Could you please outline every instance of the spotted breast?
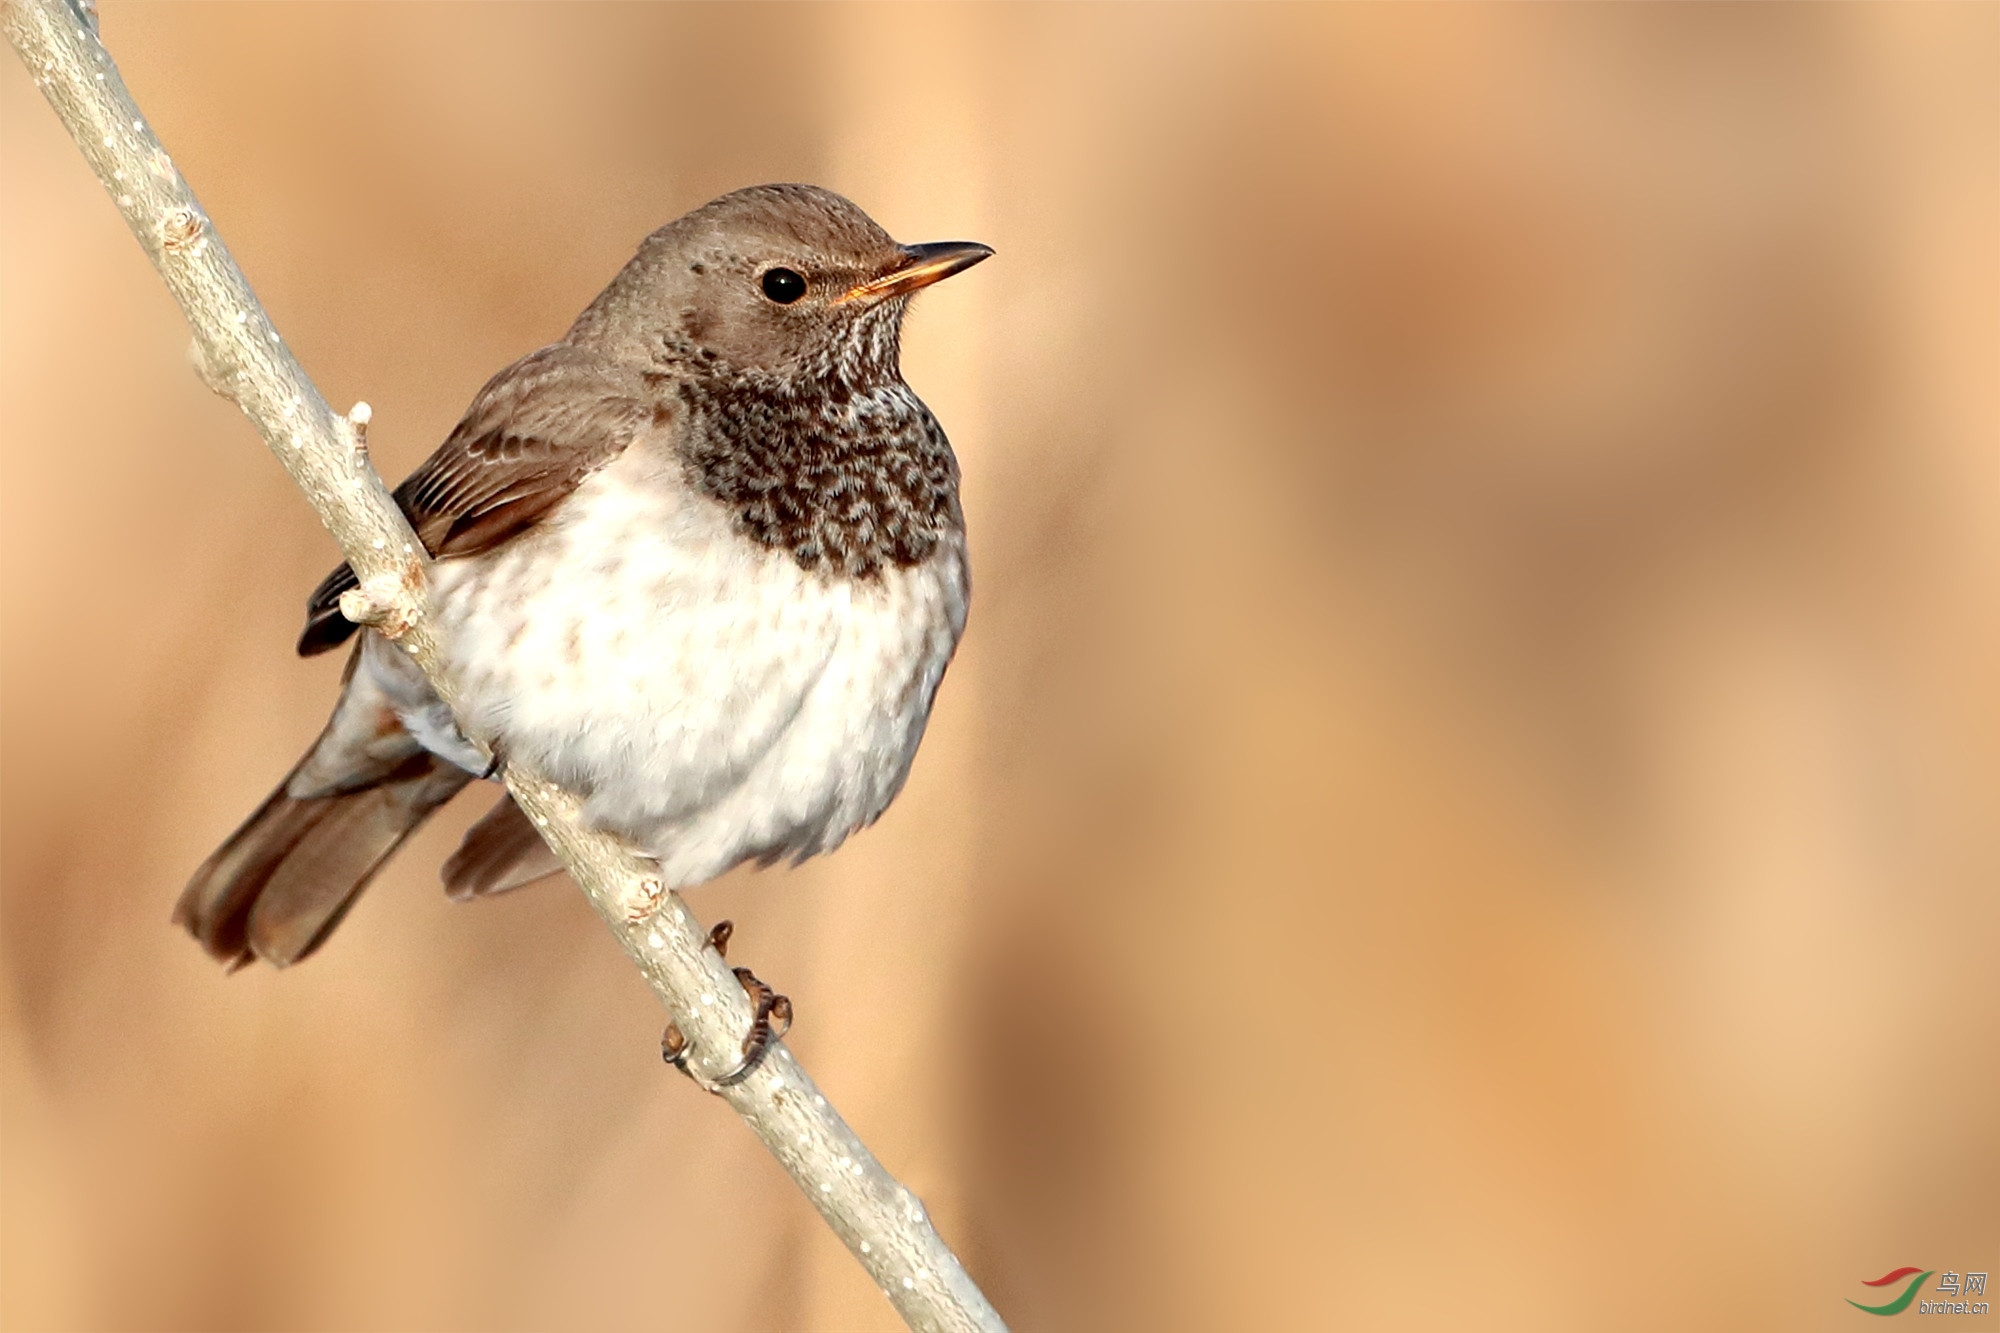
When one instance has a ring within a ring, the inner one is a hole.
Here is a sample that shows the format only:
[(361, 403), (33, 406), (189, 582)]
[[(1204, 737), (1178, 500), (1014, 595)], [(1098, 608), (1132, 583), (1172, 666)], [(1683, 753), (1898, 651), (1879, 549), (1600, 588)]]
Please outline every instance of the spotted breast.
[[(740, 862), (824, 853), (883, 813), (908, 774), (935, 693), (966, 621), (968, 586), (962, 532), (947, 529), (918, 564), (887, 564), (865, 580), (801, 563), (790, 549), (747, 538), (730, 506), (692, 486), (682, 453), (665, 430), (640, 441), (580, 488), (551, 521), (489, 556), (439, 564), (436, 597), (455, 669), (464, 687), (466, 725), (585, 798), (587, 818), (649, 850), (674, 886), (701, 882)], [(434, 748), (450, 757), (453, 741), (432, 732)]]

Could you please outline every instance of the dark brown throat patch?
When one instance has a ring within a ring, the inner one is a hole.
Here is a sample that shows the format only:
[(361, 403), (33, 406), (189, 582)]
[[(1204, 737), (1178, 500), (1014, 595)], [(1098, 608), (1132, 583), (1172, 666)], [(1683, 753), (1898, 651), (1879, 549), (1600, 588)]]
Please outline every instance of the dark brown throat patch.
[(866, 579), (877, 577), (885, 566), (910, 567), (928, 560), (945, 534), (962, 530), (957, 463), (940, 425), (910, 389), (899, 380), (855, 390), (821, 381), (797, 387), (737, 380), (683, 380), (679, 391), (689, 411), (682, 449), (696, 486), (733, 510), (739, 530), (762, 545), (788, 550), (801, 567)]

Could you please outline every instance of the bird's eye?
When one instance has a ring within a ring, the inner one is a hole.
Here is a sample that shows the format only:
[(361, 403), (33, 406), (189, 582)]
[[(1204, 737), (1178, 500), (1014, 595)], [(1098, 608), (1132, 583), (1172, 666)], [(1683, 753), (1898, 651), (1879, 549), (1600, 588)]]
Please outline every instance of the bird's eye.
[(778, 267), (766, 271), (761, 277), (761, 289), (768, 298), (779, 304), (791, 304), (800, 299), (806, 292), (806, 280), (801, 274), (788, 268)]

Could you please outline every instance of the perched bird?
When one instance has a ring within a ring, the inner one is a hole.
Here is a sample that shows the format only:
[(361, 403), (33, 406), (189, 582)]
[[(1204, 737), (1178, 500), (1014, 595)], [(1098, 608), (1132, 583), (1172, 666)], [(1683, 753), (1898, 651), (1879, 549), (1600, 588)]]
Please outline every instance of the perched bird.
[[(700, 884), (741, 863), (826, 853), (883, 813), (903, 784), (966, 618), (969, 582), (957, 463), (939, 423), (900, 376), (899, 331), (911, 294), (992, 254), (975, 242), (902, 246), (846, 198), (816, 187), (783, 183), (729, 193), (655, 232), (560, 341), (523, 358), (488, 381), (448, 440), (394, 492), (435, 564), (432, 603), (462, 699), (463, 732), (404, 654), (371, 630), (360, 630), (327, 728), (271, 795), (193, 875), (174, 916), (219, 961), (289, 965), (316, 950), (400, 843), (432, 812), (496, 764), (519, 759), (578, 795), (589, 823), (624, 837), (657, 860), (670, 887)], [(506, 796), (470, 830), (443, 872), (454, 898), (503, 891), (560, 869), (529, 821)], [(343, 564), (311, 596), (299, 653), (326, 652), (357, 634), (338, 606), (355, 577)]]

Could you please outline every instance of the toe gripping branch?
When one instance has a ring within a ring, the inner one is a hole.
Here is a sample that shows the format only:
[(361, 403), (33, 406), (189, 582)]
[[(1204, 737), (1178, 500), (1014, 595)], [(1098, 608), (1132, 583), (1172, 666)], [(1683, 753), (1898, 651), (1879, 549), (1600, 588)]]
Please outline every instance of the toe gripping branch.
[[(763, 983), (749, 968), (735, 967), (732, 971), (753, 1002), (752, 1024), (742, 1043), (741, 1060), (735, 1068), (711, 1082), (699, 1078), (688, 1063), (692, 1048), (676, 1024), (669, 1022), (662, 1036), (662, 1057), (666, 1061), (712, 1092), (738, 1084), (756, 1069), (773, 1038), (781, 1038), (789, 1031), (793, 1018), (792, 1000)], [(727, 945), (734, 929), (732, 921), (722, 920), (711, 929), (708, 942), (725, 960)]]

